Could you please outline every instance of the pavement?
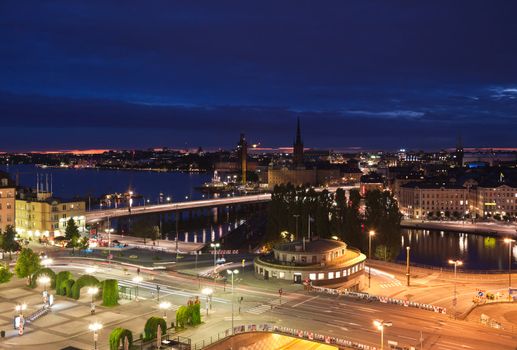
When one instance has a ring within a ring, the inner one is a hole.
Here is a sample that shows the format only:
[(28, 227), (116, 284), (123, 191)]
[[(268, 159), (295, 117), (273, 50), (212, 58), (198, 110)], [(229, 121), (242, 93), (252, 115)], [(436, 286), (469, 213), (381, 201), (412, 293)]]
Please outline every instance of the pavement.
[(443, 230), (484, 234), (495, 234), (511, 236), (517, 236), (517, 223), (491, 222), (478, 222), (474, 223), (467, 221), (436, 221), (422, 220), (406, 219), (401, 222), (401, 227), (407, 227), (423, 229)]

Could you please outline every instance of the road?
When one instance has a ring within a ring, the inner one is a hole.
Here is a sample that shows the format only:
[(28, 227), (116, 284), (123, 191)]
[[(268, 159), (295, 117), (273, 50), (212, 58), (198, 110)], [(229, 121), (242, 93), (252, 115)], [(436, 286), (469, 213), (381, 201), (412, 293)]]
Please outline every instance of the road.
[(255, 195), (240, 196), (224, 198), (201, 200), (164, 204), (145, 206), (135, 206), (131, 208), (131, 212), (126, 208), (112, 209), (91, 211), (86, 213), (86, 223), (93, 223), (111, 218), (123, 217), (133, 215), (164, 212), (168, 212), (180, 210), (186, 210), (203, 208), (230, 205), (249, 203), (259, 203), (271, 201), (271, 194), (259, 194)]
[(402, 221), (401, 226), (425, 229), (443, 230), (472, 233), (476, 233), (485, 234), (489, 233), (513, 236), (517, 235), (517, 224), (513, 223), (481, 222), (473, 223), (466, 221), (437, 221), (419, 220), (407, 219)]
[[(371, 324), (375, 318), (393, 322), (393, 326), (386, 329), (385, 341), (391, 340), (403, 345), (420, 346), (419, 340), (422, 333), (424, 349), (441, 349), (445, 350), (460, 349), (516, 349), (517, 336), (504, 330), (491, 329), (478, 323), (451, 319), (449, 316), (412, 308), (406, 308), (401, 306), (362, 301), (318, 294), (310, 294), (301, 290), (288, 291), (280, 303), (274, 282), (261, 288), (259, 283), (247, 285), (246, 280), (253, 277), (249, 271), (243, 274), (244, 281), (237, 280), (235, 288), (235, 301), (244, 298), (243, 303), (235, 303), (236, 315), (234, 320), (235, 324), (272, 323), (341, 337), (372, 345), (379, 344), (380, 335)], [(213, 308), (208, 317), (204, 318), (205, 323), (195, 329), (188, 329), (181, 334), (191, 337), (196, 343), (231, 326), (231, 287), (170, 272), (155, 272), (144, 275), (145, 281), (139, 284), (140, 295), (144, 302), (153, 303), (152, 298), (156, 298), (156, 284), (161, 286), (161, 300), (166, 299), (174, 305), (183, 305), (188, 298), (199, 296), (205, 301), (200, 292), (201, 288), (208, 286), (214, 288)], [(95, 275), (101, 278), (118, 278), (121, 285), (135, 286), (131, 276), (123, 276), (120, 270), (113, 268), (109, 269), (101, 268)], [(74, 267), (81, 268), (81, 264), (74, 263)]]

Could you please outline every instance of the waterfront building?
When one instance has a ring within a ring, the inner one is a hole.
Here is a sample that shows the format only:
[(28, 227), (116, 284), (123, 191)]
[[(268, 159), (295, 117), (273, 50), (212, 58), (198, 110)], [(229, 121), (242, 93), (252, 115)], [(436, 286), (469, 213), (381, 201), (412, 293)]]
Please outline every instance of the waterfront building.
[(85, 231), (85, 202), (76, 200), (65, 200), (58, 198), (52, 196), (52, 192), (39, 190), (34, 194), (33, 192), (22, 194), (20, 199), (16, 199), (15, 209), (16, 211), (16, 230), (22, 237), (31, 238), (47, 237), (51, 239), (65, 234), (66, 225), (70, 218), (73, 218), (81, 233)]
[(9, 225), (15, 226), (15, 203), (16, 187), (14, 183), (7, 173), (0, 172), (0, 229), (3, 233)]
[(361, 176), (360, 179), (360, 193), (362, 196), (366, 195), (366, 192), (373, 190), (378, 190), (383, 191), (384, 189), (384, 182), (383, 177), (376, 173), (369, 173), (369, 174)]
[(366, 256), (356, 249), (349, 247), (341, 240), (317, 239), (310, 241), (297, 241), (280, 244), (274, 247), (272, 253), (255, 258), (254, 263), (255, 277), (266, 280), (275, 279), (287, 280), (297, 283), (308, 282), (316, 286), (337, 287), (354, 291), (359, 291), (365, 288), (364, 272)]
[(241, 181), (243, 185), (245, 185), (247, 181), (247, 174), (248, 168), (247, 170), (248, 156), (248, 147), (244, 134), (242, 134), (241, 133), (239, 142), (237, 146), (237, 152), (239, 160), (241, 176)]
[(466, 187), (454, 183), (453, 182), (411, 182), (400, 186), (398, 200), (401, 213), (407, 218), (423, 219), (429, 216), (451, 216), (462, 217), (469, 211), (469, 194)]
[(501, 178), (497, 181), (490, 179), (477, 183), (473, 180), (469, 180), (470, 186), (471, 198), (475, 198), (470, 208), (470, 210), (478, 217), (496, 217), (500, 219), (511, 218), (517, 217), (517, 183), (509, 180), (505, 180), (503, 175), (501, 173)]

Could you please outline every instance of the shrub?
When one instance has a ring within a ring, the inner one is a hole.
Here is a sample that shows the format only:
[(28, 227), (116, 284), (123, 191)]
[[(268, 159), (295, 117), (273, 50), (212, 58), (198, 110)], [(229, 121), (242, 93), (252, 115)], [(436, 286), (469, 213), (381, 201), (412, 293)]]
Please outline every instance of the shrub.
[(121, 344), (123, 345), (124, 344), (124, 340), (127, 336), (129, 347), (130, 348), (131, 348), (133, 340), (133, 336), (131, 331), (127, 329), (118, 327), (120, 328), (116, 328), (110, 333), (109, 340), (110, 350), (117, 350), (119, 349)]
[(9, 266), (7, 264), (1, 267), (0, 268), (0, 283), (6, 283), (10, 281), (13, 275), (13, 273), (9, 270)]
[(80, 298), (80, 292), (81, 288), (88, 286), (95, 287), (97, 287), (100, 283), (98, 279), (93, 276), (89, 275), (84, 275), (80, 277), (79, 277), (72, 287), (72, 295), (71, 297), (76, 300)]
[(157, 333), (158, 327), (160, 327), (163, 335), (165, 334), (167, 329), (166, 322), (163, 318), (157, 317), (150, 317), (147, 321), (144, 328), (144, 340), (148, 341), (149, 340), (155, 339), (157, 337)]
[(65, 282), (72, 279), (72, 274), (68, 271), (61, 271), (56, 275), (55, 284), (56, 290), (56, 294), (59, 295), (65, 296), (66, 295)]
[(180, 306), (176, 312), (176, 323), (178, 327), (183, 328), (189, 323), (189, 310), (187, 306)]
[(69, 279), (64, 282), (64, 295), (71, 298), (72, 296), (72, 289), (75, 282), (73, 279)]
[(201, 318), (200, 305), (199, 303), (195, 303), (188, 306), (189, 312), (190, 317), (189, 324), (194, 326), (197, 325), (201, 324)]
[(38, 278), (42, 276), (47, 276), (51, 278), (50, 288), (53, 289), (56, 287), (56, 275), (54, 271), (49, 268), (42, 268), (37, 271), (34, 274), (32, 278), (29, 286), (32, 288), (36, 287), (38, 283)]
[(103, 280), (102, 289), (102, 305), (105, 306), (114, 306), (118, 305), (119, 295), (118, 285), (118, 281), (113, 279), (109, 279), (104, 281)]

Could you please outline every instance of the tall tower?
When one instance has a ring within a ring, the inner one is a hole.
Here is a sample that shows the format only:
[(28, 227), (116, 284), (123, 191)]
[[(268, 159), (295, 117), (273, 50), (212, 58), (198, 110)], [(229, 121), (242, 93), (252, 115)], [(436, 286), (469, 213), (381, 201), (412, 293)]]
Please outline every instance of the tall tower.
[(464, 150), (463, 148), (461, 136), (459, 136), (458, 139), (456, 148), (454, 156), (456, 165), (458, 167), (463, 167)]
[(239, 142), (237, 146), (237, 150), (239, 161), (241, 173), (241, 180), (243, 185), (245, 185), (247, 181), (247, 160), (248, 156), (247, 151), (248, 146), (245, 137), (246, 136), (242, 133), (241, 133)]
[(293, 145), (293, 167), (297, 168), (299, 167), (303, 167), (304, 165), (304, 146), (301, 137), (300, 123), (300, 119), (298, 117), (297, 124), (297, 128), (296, 137), (295, 141)]

